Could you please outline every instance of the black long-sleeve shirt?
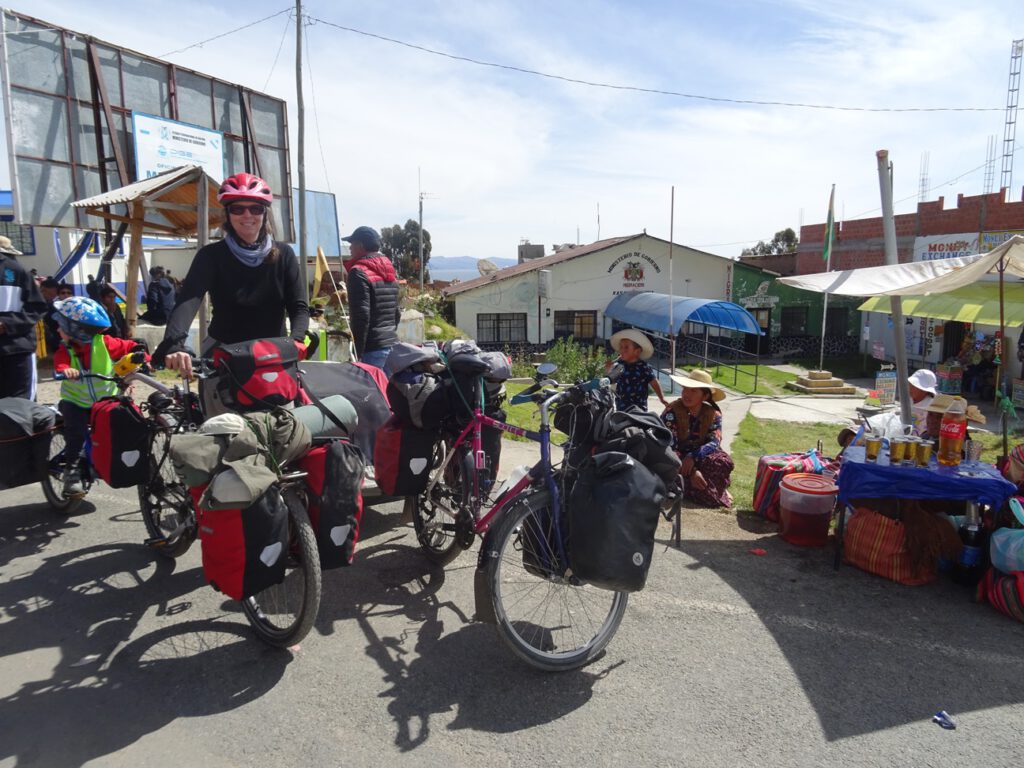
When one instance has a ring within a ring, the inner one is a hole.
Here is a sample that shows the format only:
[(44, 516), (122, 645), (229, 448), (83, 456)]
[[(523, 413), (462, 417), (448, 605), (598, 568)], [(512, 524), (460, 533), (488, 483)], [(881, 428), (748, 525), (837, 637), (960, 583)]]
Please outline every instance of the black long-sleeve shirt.
[(209, 335), (221, 343), (235, 343), (254, 339), (286, 336), (285, 317), (287, 313), (291, 338), (302, 341), (305, 337), (309, 320), (308, 304), (303, 298), (302, 277), (296, 255), (287, 243), (275, 243), (280, 253), (275, 261), (266, 260), (257, 267), (246, 266), (233, 255), (224, 240), (205, 246), (197, 252), (184, 281), (158, 353), (162, 355), (183, 350), (190, 326), (198, 311), (204, 294), (210, 293), (212, 308)]
[(11, 256), (0, 253), (0, 320), (6, 332), (0, 333), (0, 355), (12, 355), (36, 351), (36, 321), (46, 313), (46, 304), (32, 276)]

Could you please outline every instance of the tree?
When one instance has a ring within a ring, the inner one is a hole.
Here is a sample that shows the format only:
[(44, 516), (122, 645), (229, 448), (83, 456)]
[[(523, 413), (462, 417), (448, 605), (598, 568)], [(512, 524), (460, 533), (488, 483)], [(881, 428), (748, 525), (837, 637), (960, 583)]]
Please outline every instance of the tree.
[[(398, 274), (408, 280), (418, 282), (420, 273), (419, 254), (420, 227), (418, 221), (409, 218), (404, 227), (397, 225), (382, 228), (381, 233), (382, 244), (381, 252), (392, 260)], [(423, 256), (425, 281), (428, 274), (427, 268), (432, 246), (430, 232), (423, 229)]]
[(778, 255), (795, 252), (799, 243), (799, 239), (791, 227), (777, 232), (769, 243), (760, 240), (753, 248), (743, 249), (741, 256), (753, 256)]

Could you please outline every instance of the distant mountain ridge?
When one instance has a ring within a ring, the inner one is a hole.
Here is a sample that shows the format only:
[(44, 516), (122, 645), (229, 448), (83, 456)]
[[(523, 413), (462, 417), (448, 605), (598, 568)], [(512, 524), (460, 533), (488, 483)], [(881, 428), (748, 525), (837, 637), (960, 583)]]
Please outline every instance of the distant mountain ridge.
[[(467, 280), (480, 276), (477, 266), (480, 260), (474, 257), (467, 256), (445, 257), (432, 255), (428, 263), (431, 279), (448, 281), (456, 279)], [(519, 262), (514, 258), (494, 258), (489, 260), (500, 269), (515, 265)]]

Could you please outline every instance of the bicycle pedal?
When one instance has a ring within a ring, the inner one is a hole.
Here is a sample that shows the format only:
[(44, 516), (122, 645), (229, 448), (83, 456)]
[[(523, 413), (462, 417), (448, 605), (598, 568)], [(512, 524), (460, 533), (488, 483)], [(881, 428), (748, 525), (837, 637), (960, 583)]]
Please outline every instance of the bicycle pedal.
[(167, 545), (168, 541), (164, 536), (159, 538), (152, 538), (146, 539), (143, 543), (144, 546), (152, 548), (159, 548)]

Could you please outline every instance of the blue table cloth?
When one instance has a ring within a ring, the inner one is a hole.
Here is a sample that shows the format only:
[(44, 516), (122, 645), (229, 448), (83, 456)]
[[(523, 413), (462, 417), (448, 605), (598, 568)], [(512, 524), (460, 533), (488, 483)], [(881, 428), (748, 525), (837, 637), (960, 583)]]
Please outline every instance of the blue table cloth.
[(844, 453), (838, 478), (839, 502), (846, 504), (850, 499), (865, 498), (881, 498), (971, 500), (990, 507), (999, 508), (1016, 490), (1016, 486), (1004, 479), (994, 466), (982, 463), (952, 467), (938, 465), (933, 456), (928, 469), (905, 466), (890, 466), (887, 453), (881, 453), (876, 463), (865, 463), (865, 449), (861, 446), (851, 446)]

